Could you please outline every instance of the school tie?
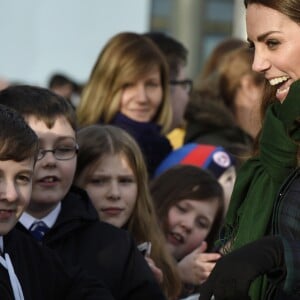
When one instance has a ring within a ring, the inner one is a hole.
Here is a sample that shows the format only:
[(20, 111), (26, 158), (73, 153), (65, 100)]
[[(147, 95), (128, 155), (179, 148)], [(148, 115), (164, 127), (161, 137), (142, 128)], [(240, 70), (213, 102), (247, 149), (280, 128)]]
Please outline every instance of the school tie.
[(15, 300), (24, 300), (24, 297), (20, 283), (14, 271), (14, 269), (8, 253), (6, 253), (5, 252), (4, 257), (0, 256), (0, 264), (8, 271), (9, 277), (13, 292)]
[(32, 235), (37, 241), (41, 241), (46, 232), (50, 229), (49, 228), (43, 221), (36, 221), (30, 226), (29, 230)]

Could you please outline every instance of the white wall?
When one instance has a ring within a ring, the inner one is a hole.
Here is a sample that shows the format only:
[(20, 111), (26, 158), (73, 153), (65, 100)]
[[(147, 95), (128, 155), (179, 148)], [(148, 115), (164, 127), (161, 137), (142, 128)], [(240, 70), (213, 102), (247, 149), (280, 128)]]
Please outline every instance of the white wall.
[(91, 69), (101, 49), (110, 37), (120, 31), (130, 31), (143, 32), (149, 30), (150, 6), (150, 0), (27, 0), (23, 1), (17, 0), (0, 0), (0, 76), (12, 81), (19, 81), (23, 83), (45, 85), (52, 72), (60, 71), (79, 81), (86, 81)]
[(245, 12), (246, 12), (243, 1), (239, 0), (235, 0), (234, 3), (234, 13), (233, 32), (233, 36), (237, 37), (238, 38), (245, 39), (246, 41), (247, 37), (246, 28), (246, 24), (245, 20), (246, 16)]

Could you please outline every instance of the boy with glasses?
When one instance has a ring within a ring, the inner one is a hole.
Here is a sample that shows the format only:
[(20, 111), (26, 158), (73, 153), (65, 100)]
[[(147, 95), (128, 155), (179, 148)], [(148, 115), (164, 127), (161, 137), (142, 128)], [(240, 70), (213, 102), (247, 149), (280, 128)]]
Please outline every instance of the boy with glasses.
[(18, 113), (0, 104), (0, 298), (6, 300), (41, 300), (50, 300), (55, 299), (59, 300), (104, 299), (113, 299), (106, 290), (89, 280), (81, 276), (81, 272), (67, 270), (58, 257), (47, 248), (41, 247), (30, 238), (14, 228), (20, 217), (29, 203), (31, 194), (33, 173), (38, 151), (38, 137)]
[(78, 147), (76, 143), (76, 119), (74, 110), (68, 101), (46, 89), (27, 86), (13, 86), (0, 92), (0, 103), (11, 106), (22, 114), (28, 124), (39, 137), (39, 151), (33, 177), (33, 187), (31, 201), (26, 211), (22, 216), (18, 225), (19, 230), (30, 233), (41, 243), (53, 249), (68, 263), (81, 266), (90, 274), (106, 283), (111, 292), (116, 299), (165, 299), (146, 262), (138, 250), (131, 237), (126, 232), (98, 220), (98, 216), (85, 191), (71, 186), (76, 167)]

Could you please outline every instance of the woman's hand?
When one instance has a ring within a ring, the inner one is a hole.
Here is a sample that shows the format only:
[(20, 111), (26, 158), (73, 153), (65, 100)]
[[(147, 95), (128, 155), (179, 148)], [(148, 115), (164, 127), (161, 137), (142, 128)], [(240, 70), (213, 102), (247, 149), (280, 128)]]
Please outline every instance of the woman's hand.
[(160, 268), (157, 267), (155, 263), (150, 257), (146, 256), (145, 258), (150, 268), (154, 275), (154, 276), (160, 285), (163, 281), (163, 274)]
[(214, 294), (215, 299), (224, 300), (228, 299), (235, 300), (250, 300), (248, 293), (252, 281), (262, 274), (272, 274), (272, 279), (279, 279), (286, 276), (284, 257), (284, 247), (280, 237), (278, 236), (267, 236), (245, 245), (236, 250), (235, 250), (224, 256), (217, 262), (215, 267), (207, 281), (202, 284), (199, 289), (201, 297), (201, 300), (210, 300)]
[(202, 283), (207, 279), (215, 265), (216, 261), (221, 258), (221, 254), (217, 253), (204, 253), (207, 248), (207, 243), (202, 241), (201, 245), (192, 252), (186, 256), (177, 264), (180, 276), (183, 282), (190, 284), (198, 285)]

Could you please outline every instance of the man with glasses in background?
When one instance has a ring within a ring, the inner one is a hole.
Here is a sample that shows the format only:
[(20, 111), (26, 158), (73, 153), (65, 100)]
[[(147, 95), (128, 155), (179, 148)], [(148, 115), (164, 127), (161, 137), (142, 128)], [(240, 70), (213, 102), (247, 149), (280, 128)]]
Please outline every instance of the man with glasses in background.
[(157, 45), (164, 55), (169, 66), (170, 82), (170, 95), (173, 117), (170, 132), (167, 136), (174, 149), (178, 148), (182, 145), (185, 132), (183, 115), (192, 89), (192, 80), (186, 77), (186, 70), (188, 51), (182, 43), (175, 39), (160, 32), (150, 32), (143, 34), (149, 38)]

